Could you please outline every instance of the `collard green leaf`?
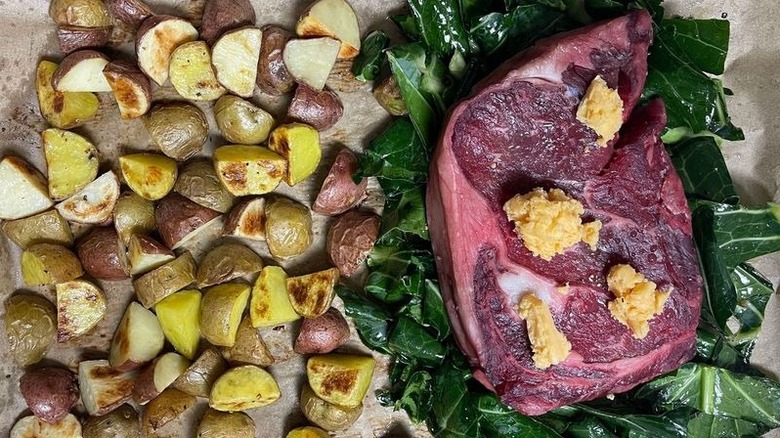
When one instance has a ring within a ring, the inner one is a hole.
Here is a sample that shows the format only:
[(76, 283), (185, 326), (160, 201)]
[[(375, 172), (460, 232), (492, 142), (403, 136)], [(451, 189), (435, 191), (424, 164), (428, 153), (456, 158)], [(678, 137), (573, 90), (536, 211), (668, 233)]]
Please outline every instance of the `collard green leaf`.
[(459, 0), (407, 0), (408, 5), (413, 17), (414, 17), (423, 40), (429, 49), (440, 56), (449, 57), (455, 50), (465, 54), (471, 52), (469, 36), (464, 25)]
[(418, 187), (427, 180), (428, 166), (428, 152), (409, 119), (405, 118), (396, 118), (371, 142), (361, 157), (359, 171), (359, 177), (373, 176), (377, 177), (385, 192), (386, 197)]
[(673, 163), (682, 181), (687, 196), (729, 204), (735, 204), (740, 200), (734, 187), (724, 159), (720, 149), (714, 138), (707, 136), (691, 138), (670, 147), (670, 155)]
[(389, 325), (392, 316), (386, 311), (365, 297), (339, 285), (336, 290), (338, 295), (344, 303), (346, 313), (353, 321), (355, 325), (362, 342), (368, 347), (380, 352), (389, 353), (387, 346), (388, 341)]
[(618, 436), (613, 433), (598, 420), (593, 417), (584, 417), (584, 418), (573, 421), (566, 430), (566, 435), (573, 438), (618, 438)]
[(710, 19), (697, 19), (669, 18), (662, 21), (660, 26), (658, 38), (662, 40), (669, 50), (676, 54), (685, 63), (700, 71), (717, 75), (723, 74), (725, 65), (726, 56), (728, 49), (730, 29), (728, 20)]
[(630, 413), (623, 410), (610, 410), (598, 408), (583, 404), (576, 404), (575, 407), (580, 411), (596, 418), (603, 424), (613, 429), (626, 432), (620, 436), (641, 437), (674, 438), (686, 435), (687, 416), (680, 412), (670, 412), (658, 415)]
[(421, 40), (421, 36), (420, 31), (417, 27), (416, 21), (414, 17), (408, 14), (398, 14), (390, 17), (391, 19), (402, 32), (409, 42), (416, 42)]
[(407, 316), (401, 316), (397, 318), (396, 326), (390, 334), (388, 341), (388, 346), (391, 351), (403, 357), (413, 359), (429, 366), (435, 366), (441, 363), (447, 352), (446, 347), (433, 336), (425, 330), (425, 328)]
[(542, 423), (532, 418), (523, 415), (501, 403), (494, 394), (484, 394), (477, 397), (476, 404), (478, 410), (481, 415), (480, 424), (480, 429), (485, 437), (516, 437), (539, 438), (555, 438), (561, 436), (553, 430)]
[(730, 328), (731, 332), (729, 338), (731, 345), (735, 346), (743, 357), (749, 359), (758, 338), (759, 331), (764, 320), (764, 315), (767, 304), (774, 291), (771, 282), (749, 265), (743, 262), (732, 272), (731, 277), (736, 290), (737, 304), (734, 316), (739, 325), (738, 329)]
[(432, 395), (432, 405), (431, 414), (427, 422), (430, 432), (436, 437), (448, 438), (453, 437), (474, 438), (479, 436), (479, 421), (480, 417), (466, 383), (471, 374), (456, 366), (449, 359), (433, 374)]
[(352, 71), (355, 77), (359, 80), (369, 82), (374, 80), (378, 77), (384, 57), (384, 51), (389, 45), (390, 39), (382, 30), (375, 30), (366, 36), (361, 45), (360, 53), (354, 58)]
[(436, 331), (438, 340), (442, 340), (449, 336), (451, 328), (449, 318), (441, 294), (438, 281), (430, 279), (425, 279), (425, 291), (423, 297), (423, 325), (430, 327)]
[(721, 416), (715, 416), (703, 413), (697, 413), (688, 423), (688, 436), (695, 437), (722, 438), (757, 438), (767, 431), (767, 428), (754, 423), (733, 418)]
[(395, 230), (416, 235), (423, 239), (428, 240), (428, 225), (426, 220), (426, 216), (424, 196), (424, 187), (420, 186), (400, 193), (390, 191), (389, 197), (386, 193), (386, 201), (385, 206), (387, 213), (382, 216), (382, 234)]
[(697, 330), (696, 353), (696, 361), (720, 367), (742, 372), (749, 368), (748, 360), (749, 356), (745, 357), (742, 352), (731, 345), (726, 337), (718, 330), (701, 321)]
[(532, 44), (539, 39), (556, 33), (574, 28), (575, 24), (565, 12), (542, 4), (519, 5), (507, 13), (494, 12), (481, 17), (470, 31), (475, 43), (485, 55), (504, 60)]
[(406, 411), (412, 421), (416, 423), (420, 423), (426, 419), (430, 413), (432, 403), (431, 394), (431, 390), (432, 376), (426, 371), (422, 370), (418, 370), (405, 380), (406, 384), (402, 393), (395, 405), (396, 409), (402, 409)]

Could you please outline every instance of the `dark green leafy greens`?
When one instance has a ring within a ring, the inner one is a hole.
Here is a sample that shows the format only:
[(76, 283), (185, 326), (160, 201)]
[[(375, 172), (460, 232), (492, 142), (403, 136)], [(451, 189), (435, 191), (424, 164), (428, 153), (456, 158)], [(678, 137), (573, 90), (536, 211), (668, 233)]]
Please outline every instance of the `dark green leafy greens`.
[(383, 61), (384, 51), (389, 45), (390, 41), (389, 37), (382, 30), (377, 30), (370, 33), (362, 42), (360, 52), (353, 62), (353, 73), (356, 79), (369, 82), (377, 79)]

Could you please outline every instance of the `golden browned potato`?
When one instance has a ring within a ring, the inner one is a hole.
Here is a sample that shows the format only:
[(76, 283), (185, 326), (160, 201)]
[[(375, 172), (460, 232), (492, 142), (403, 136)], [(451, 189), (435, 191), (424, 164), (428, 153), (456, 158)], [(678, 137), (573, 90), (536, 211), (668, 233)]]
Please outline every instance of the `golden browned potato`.
[(212, 345), (230, 347), (234, 345), (240, 321), (249, 297), (250, 289), (248, 285), (241, 283), (225, 283), (209, 288), (202, 298), (200, 322), (201, 331), (204, 338), (209, 341)]
[(273, 191), (278, 185), (287, 172), (287, 162), (285, 158), (265, 147), (248, 145), (227, 145), (216, 148), (213, 155), (215, 170), (221, 182), (229, 192), (236, 196), (259, 195)]
[(293, 429), (286, 434), (285, 438), (327, 438), (331, 436), (324, 430), (317, 427), (306, 426), (304, 427), (300, 427)]
[(66, 369), (57, 367), (45, 367), (28, 371), (20, 378), (19, 385), (20, 392), (27, 406), (36, 417), (48, 423), (55, 423), (65, 418), (79, 399), (79, 392), (76, 378), (73, 373)]
[(270, 149), (284, 157), (287, 161), (287, 171), (284, 179), (288, 185), (293, 186), (308, 178), (316, 169), (320, 161), (322, 152), (319, 133), (311, 126), (301, 123), (291, 123), (279, 126), (271, 132), (268, 143)]
[(299, 276), (287, 278), (287, 288), (291, 303), (296, 312), (300, 315), (306, 318), (315, 318), (325, 313), (330, 307), (335, 295), (334, 287), (339, 282), (339, 271), (335, 268), (331, 268), (325, 270)]
[(82, 433), (84, 438), (142, 438), (142, 431), (140, 425), (139, 416), (135, 409), (130, 405), (124, 404), (115, 410), (103, 416), (93, 416), (89, 417), (84, 421)]
[(155, 305), (164, 298), (186, 287), (194, 282), (197, 266), (191, 254), (187, 250), (177, 258), (134, 280), (133, 285), (137, 296), (142, 304), (148, 308)]
[(128, 278), (129, 269), (123, 247), (116, 231), (113, 227), (96, 227), (77, 243), (76, 251), (85, 271), (94, 278), (104, 280), (120, 280)]
[(103, 319), (106, 313), (107, 306), (104, 292), (95, 285), (85, 280), (80, 279), (56, 284), (57, 308), (57, 319), (58, 323), (57, 334), (57, 342), (65, 342), (88, 332)]
[(105, 92), (112, 91), (102, 72), (104, 68), (109, 62), (108, 56), (93, 50), (79, 50), (68, 55), (64, 58), (52, 76), (52, 85), (55, 90), (62, 92)]
[(241, 411), (264, 406), (273, 403), (281, 397), (280, 389), (272, 375), (263, 369), (253, 365), (245, 365), (227, 370), (213, 385), (209, 398), (209, 406), (214, 409), (229, 412)]
[(330, 89), (326, 88), (318, 92), (304, 84), (300, 84), (296, 89), (295, 93), (288, 109), (287, 115), (289, 119), (298, 121), (309, 125), (320, 131), (327, 130), (336, 124), (343, 114), (343, 105), (339, 96)]
[(211, 223), (221, 217), (219, 212), (193, 202), (177, 193), (171, 193), (159, 202), (155, 214), (158, 231), (164, 242), (170, 249), (176, 249), (194, 237)]
[(116, 60), (107, 64), (103, 70), (103, 74), (112, 90), (122, 119), (132, 119), (140, 117), (147, 113), (151, 106), (152, 100), (152, 93), (151, 84), (147, 76), (138, 68), (137, 64), (122, 60)]
[(292, 34), (284, 29), (273, 25), (267, 25), (262, 28), (262, 37), (261, 50), (258, 65), (257, 85), (263, 92), (274, 95), (278, 95), (286, 93), (290, 91), (294, 84), (294, 79), (285, 66), (283, 58), (283, 51)]
[(120, 195), (113, 210), (114, 225), (119, 236), (126, 245), (128, 244), (132, 235), (137, 234), (144, 234), (152, 232), (155, 228), (155, 220), (154, 203), (131, 191), (126, 191)]
[(377, 83), (372, 92), (375, 99), (388, 113), (394, 116), (402, 116), (408, 113), (405, 103), (401, 95), (400, 89), (394, 75), (391, 74), (386, 77)]
[(113, 210), (120, 194), (120, 185), (117, 177), (112, 171), (108, 171), (87, 185), (78, 192), (56, 205), (55, 207), (66, 220), (73, 222), (88, 224), (99, 224), (106, 225), (110, 223)]
[(180, 161), (187, 159), (200, 151), (207, 139), (209, 127), (204, 113), (195, 105), (181, 101), (156, 104), (144, 119), (144, 124), (155, 144), (160, 148), (162, 152), (170, 157)]
[(43, 146), (47, 167), (49, 194), (54, 200), (63, 200), (73, 195), (95, 179), (98, 173), (99, 159), (98, 151), (90, 141), (80, 135), (53, 127), (42, 132)]
[(367, 179), (363, 178), (357, 185), (352, 179), (352, 175), (358, 170), (358, 159), (349, 149), (344, 148), (338, 154), (325, 179), (312, 207), (312, 210), (318, 213), (328, 215), (337, 215), (347, 211), (359, 205), (366, 197)]
[(62, 129), (68, 129), (82, 125), (96, 116), (99, 108), (99, 101), (93, 92), (60, 92), (55, 90), (52, 85), (52, 78), (59, 64), (43, 59), (38, 65), (36, 72), (36, 90), (40, 111), (45, 120), (53, 126)]
[(254, 420), (246, 414), (242, 412), (234, 412), (232, 413), (222, 412), (212, 409), (208, 409), (202, 417), (198, 426), (196, 434), (197, 438), (254, 438), (256, 429)]
[(157, 358), (140, 373), (135, 383), (133, 391), (133, 400), (137, 403), (141, 405), (145, 404), (156, 397), (177, 379), (190, 365), (189, 361), (177, 353), (170, 352), (162, 355)]
[(55, 210), (50, 210), (21, 219), (3, 221), (2, 229), (6, 236), (18, 246), (23, 249), (38, 243), (49, 243), (69, 246), (73, 244), (73, 236), (69, 226), (62, 216)]
[(249, 312), (253, 327), (268, 327), (295, 321), (301, 317), (292, 306), (286, 285), (287, 275), (281, 267), (275, 266), (265, 266), (253, 286)]
[(312, 356), (307, 363), (307, 378), (313, 392), (320, 398), (327, 402), (346, 408), (355, 408), (361, 405), (363, 399), (371, 383), (375, 365), (373, 357), (360, 355), (331, 353), (326, 355)]
[(249, 0), (208, 0), (204, 8), (202, 18), (202, 24), (199, 36), (211, 46), (216, 42), (217, 38), (229, 30), (248, 25), (254, 25), (256, 17), (254, 8)]
[(320, 354), (329, 353), (342, 345), (349, 339), (350, 335), (349, 325), (343, 315), (335, 308), (331, 307), (324, 314), (314, 318), (306, 318), (301, 325), (299, 334), (294, 343), (294, 351), (299, 354), (307, 355), (312, 354)]
[(247, 246), (235, 243), (226, 243), (217, 246), (210, 250), (202, 259), (197, 272), (198, 287), (202, 288), (230, 281), (234, 279), (259, 272), (263, 266), (261, 258)]
[(55, 340), (57, 323), (56, 310), (53, 304), (43, 297), (29, 293), (18, 293), (11, 296), (5, 303), (5, 331), (11, 355), (19, 365), (25, 367), (39, 362), (45, 355)]
[(142, 366), (156, 357), (163, 348), (165, 338), (158, 321), (154, 314), (136, 302), (131, 302), (127, 308), (113, 336), (109, 356), (110, 366), (120, 371), (131, 370)]
[(105, 0), (106, 6), (111, 14), (118, 20), (136, 29), (146, 18), (155, 15), (149, 6), (141, 0)]
[(223, 227), (223, 234), (227, 235), (255, 240), (265, 240), (265, 199), (260, 197), (245, 199), (233, 208), (227, 218)]
[(327, 431), (336, 431), (343, 430), (348, 428), (357, 421), (363, 411), (363, 407), (362, 403), (354, 408), (347, 408), (332, 404), (323, 400), (316, 395), (308, 384), (304, 384), (300, 396), (300, 405), (304, 414), (309, 421)]
[(177, 93), (186, 99), (198, 101), (207, 101), (217, 99), (228, 91), (218, 81), (212, 66), (212, 58), (211, 51), (205, 41), (192, 41), (181, 45), (173, 51), (170, 61), (169, 72), (170, 81)]
[(166, 339), (172, 344), (175, 349), (188, 359), (193, 359), (199, 345), (201, 334), (200, 330), (201, 294), (198, 290), (184, 290), (168, 296), (155, 305), (155, 311)]
[(297, 256), (305, 252), (313, 241), (311, 212), (305, 206), (288, 198), (276, 197), (266, 202), (266, 238), (270, 252), (274, 259), (282, 260)]
[(76, 255), (68, 249), (60, 245), (43, 243), (28, 247), (22, 254), (21, 267), (23, 280), (26, 285), (31, 286), (53, 284), (73, 280), (84, 274), (83, 269)]
[(348, 276), (352, 275), (361, 267), (371, 251), (378, 236), (380, 227), (380, 218), (376, 214), (364, 211), (352, 210), (337, 217), (328, 230), (326, 246), (330, 260), (338, 269), (341, 275)]
[(113, 28), (113, 26), (99, 27), (63, 26), (58, 26), (56, 33), (60, 52), (65, 55), (84, 48), (97, 48), (105, 46), (109, 44)]
[(137, 31), (135, 43), (136, 56), (140, 69), (159, 85), (164, 85), (168, 78), (170, 57), (173, 51), (180, 45), (198, 39), (198, 32), (192, 24), (182, 18), (169, 15), (152, 15), (144, 20)]
[(245, 144), (259, 144), (266, 140), (274, 124), (274, 119), (269, 113), (248, 101), (232, 95), (227, 95), (222, 97), (215, 103), (214, 114), (218, 128), (225, 139), (232, 143)]
[(226, 363), (218, 351), (213, 348), (209, 348), (204, 351), (180, 377), (173, 383), (173, 387), (197, 397), (208, 397), (212, 387), (217, 378), (222, 375), (226, 368)]
[(112, 368), (107, 360), (81, 361), (78, 366), (78, 378), (82, 401), (87, 412), (92, 416), (103, 416), (118, 408), (124, 403), (130, 399), (134, 384), (138, 374), (137, 370), (123, 371)]
[(198, 159), (187, 163), (180, 171), (174, 189), (178, 193), (198, 204), (221, 213), (229, 212), (235, 201), (235, 198), (221, 183), (214, 169), (214, 165), (211, 161)]
[(110, 14), (103, 0), (52, 0), (49, 7), (49, 14), (55, 23), (62, 26), (100, 27), (112, 26), (113, 24)]
[(184, 413), (195, 405), (197, 401), (196, 397), (173, 388), (167, 388), (155, 398), (149, 402), (143, 412), (141, 420), (144, 432), (148, 436), (153, 436), (168, 423), (182, 416)]
[(357, 16), (349, 3), (345, 0), (317, 0), (302, 14), (296, 26), (296, 33), (303, 37), (312, 37), (323, 36), (335, 38), (342, 43), (338, 54), (339, 59), (351, 59), (358, 55), (361, 46), (359, 26)]
[(13, 192), (13, 196), (0, 196), (0, 219), (17, 219), (41, 212), (49, 208), (53, 203), (48, 194), (46, 181), (42, 174), (24, 160), (15, 156), (7, 156), (0, 160), (0, 193), (9, 194)]
[(13, 426), (10, 431), (9, 438), (29, 438), (33, 437), (52, 438), (82, 438), (82, 429), (78, 419), (73, 414), (67, 414), (63, 419), (56, 423), (52, 424), (46, 422), (32, 415), (20, 418)]
[(234, 364), (250, 364), (262, 367), (267, 367), (274, 363), (274, 358), (271, 354), (258, 329), (252, 326), (250, 316), (244, 317), (239, 325), (234, 345), (232, 347), (223, 349), (222, 354), (229, 363)]

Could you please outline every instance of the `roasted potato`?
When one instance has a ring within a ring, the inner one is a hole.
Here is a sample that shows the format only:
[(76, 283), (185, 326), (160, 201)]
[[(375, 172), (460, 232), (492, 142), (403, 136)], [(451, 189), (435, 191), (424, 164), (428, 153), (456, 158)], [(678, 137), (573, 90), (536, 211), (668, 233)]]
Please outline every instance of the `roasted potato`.
[(50, 424), (43, 421), (34, 416), (27, 416), (20, 419), (14, 424), (10, 432), (9, 438), (82, 438), (82, 432), (81, 425), (76, 417), (71, 414), (67, 414), (63, 419), (56, 423)]
[(150, 7), (141, 0), (105, 0), (106, 7), (113, 16), (118, 20), (134, 28), (136, 28), (147, 18), (154, 14)]
[(199, 152), (207, 140), (209, 127), (204, 113), (194, 104), (180, 102), (167, 102), (156, 104), (144, 119), (144, 124), (154, 142), (165, 155), (180, 161), (185, 160)]
[(212, 409), (208, 409), (200, 420), (196, 434), (197, 438), (255, 438), (256, 427), (253, 419), (243, 412), (236, 412), (230, 413), (222, 412)]
[(223, 234), (227, 235), (255, 240), (265, 240), (265, 199), (257, 197), (246, 199), (233, 208), (227, 218), (223, 227)]
[(81, 361), (78, 366), (78, 380), (82, 401), (87, 412), (92, 416), (100, 416), (108, 414), (119, 407), (130, 399), (138, 372), (134, 370), (128, 371), (120, 371), (110, 366), (108, 360)]
[(190, 365), (189, 361), (182, 356), (176, 353), (170, 352), (162, 355), (157, 358), (140, 373), (135, 383), (133, 391), (133, 400), (137, 403), (143, 405), (156, 397), (177, 379)]
[(45, 355), (55, 340), (57, 327), (56, 307), (43, 296), (26, 293), (17, 293), (8, 298), (5, 304), (5, 331), (11, 355), (19, 365), (25, 367), (39, 362)]
[(49, 6), (49, 14), (55, 23), (62, 26), (102, 27), (113, 25), (111, 17), (107, 8), (103, 0), (52, 0)]
[(145, 19), (141, 24), (136, 35), (135, 46), (136, 55), (140, 69), (161, 87), (167, 81), (169, 74), (169, 63), (172, 52), (180, 45), (198, 39), (198, 31), (187, 21), (178, 17), (167, 15), (154, 15)]
[(123, 177), (125, 181), (132, 191), (144, 198), (152, 201), (161, 199), (171, 191), (175, 183), (177, 175), (177, 163), (172, 159), (161, 155), (148, 153), (137, 153), (120, 157), (119, 162)]
[(125, 404), (103, 416), (89, 417), (83, 422), (83, 438), (141, 438), (143, 437), (138, 414), (132, 406)]
[(352, 275), (361, 267), (371, 251), (378, 236), (380, 227), (380, 218), (375, 213), (353, 210), (337, 217), (330, 227), (327, 234), (326, 248), (331, 261), (338, 269), (341, 275), (348, 276)]
[(173, 384), (174, 387), (186, 393), (199, 397), (208, 397), (212, 387), (217, 378), (222, 375), (226, 368), (225, 361), (217, 350), (210, 348), (205, 350), (198, 358)]
[(75, 51), (88, 48), (97, 48), (105, 46), (109, 44), (111, 36), (114, 26), (98, 27), (62, 26), (58, 26), (56, 33), (60, 52), (65, 55), (69, 54)]
[(309, 421), (327, 431), (337, 431), (346, 429), (356, 422), (362, 413), (363, 409), (362, 403), (354, 408), (346, 408), (329, 403), (323, 400), (316, 395), (308, 384), (304, 384), (300, 396), (300, 405), (304, 414)]
[(153, 231), (156, 225), (155, 220), (154, 203), (131, 191), (126, 191), (120, 195), (115, 205), (113, 213), (114, 226), (122, 242), (129, 245), (131, 236), (135, 234), (145, 234)]
[(107, 81), (112, 91), (122, 119), (132, 119), (140, 117), (147, 113), (152, 104), (152, 95), (151, 84), (147, 76), (138, 68), (137, 64), (121, 60), (116, 60), (107, 64), (103, 70), (103, 74)]
[(248, 101), (232, 95), (227, 95), (221, 97), (216, 103), (214, 109), (214, 115), (219, 130), (225, 139), (232, 143), (245, 144), (259, 144), (266, 140), (274, 124), (274, 118), (267, 112)]
[(111, 89), (102, 72), (104, 68), (109, 62), (108, 57), (101, 53), (93, 50), (79, 50), (66, 56), (59, 65), (52, 77), (52, 85), (54, 89), (60, 92), (109, 92)]
[(217, 246), (210, 250), (203, 258), (198, 268), (197, 275), (198, 287), (202, 288), (230, 281), (237, 278), (260, 272), (263, 266), (261, 258), (247, 246), (235, 243), (226, 243)]
[(293, 429), (286, 434), (285, 438), (327, 438), (331, 436), (324, 430), (317, 427), (306, 426), (304, 427), (300, 427)]
[(288, 118), (311, 126), (320, 131), (327, 130), (336, 124), (343, 114), (343, 105), (338, 95), (329, 89), (326, 88), (318, 92), (304, 84), (302, 84), (297, 87), (287, 114)]
[(334, 39), (323, 36), (323, 38), (301, 39), (293, 39), (288, 41), (283, 52), (284, 63), (287, 70), (296, 82), (305, 84), (317, 91), (322, 90), (336, 61), (341, 43)]
[(181, 45), (174, 50), (171, 56), (169, 70), (169, 75), (171, 83), (178, 94), (186, 99), (198, 101), (216, 100), (228, 91), (218, 81), (212, 66), (212, 55), (208, 45), (203, 41), (192, 41)]
[(371, 383), (375, 365), (374, 357), (357, 355), (331, 353), (326, 355), (312, 356), (307, 363), (307, 378), (313, 392), (324, 401), (349, 409), (359, 407)]
[(116, 230), (112, 227), (96, 227), (77, 243), (76, 251), (85, 271), (94, 278), (102, 280), (120, 280), (128, 278), (129, 269), (123, 247)]
[(399, 86), (394, 75), (390, 74), (376, 84), (372, 92), (373, 95), (379, 105), (389, 113), (394, 116), (402, 116), (407, 114), (408, 112), (406, 105), (402, 97)]
[(265, 266), (261, 272), (253, 287), (249, 313), (253, 327), (270, 327), (300, 319), (300, 315), (296, 313), (290, 301), (286, 283), (287, 275), (282, 268), (275, 266)]
[(79, 391), (76, 378), (73, 373), (66, 369), (57, 367), (46, 367), (28, 371), (20, 378), (19, 385), (20, 392), (27, 406), (36, 417), (48, 423), (55, 423), (66, 417), (79, 400)]
[(274, 95), (278, 95), (286, 93), (290, 91), (294, 84), (294, 79), (287, 69), (284, 63), (283, 54), (284, 49), (292, 34), (282, 28), (272, 25), (267, 25), (262, 28), (262, 35), (261, 50), (258, 65), (257, 85), (263, 92)]
[(107, 224), (111, 221), (113, 210), (120, 194), (119, 182), (113, 171), (108, 171), (87, 185), (75, 194), (54, 206), (67, 221), (88, 224)]
[(334, 288), (339, 280), (339, 273), (336, 267), (309, 274), (293, 277), (288, 277), (286, 282), (291, 304), (297, 313), (306, 318), (315, 318), (323, 314), (329, 309), (335, 295)]
[(153, 436), (168, 423), (181, 417), (184, 413), (195, 405), (197, 401), (196, 397), (173, 388), (167, 388), (149, 403), (144, 410), (141, 419), (143, 429), (146, 436)]
[(209, 406), (216, 410), (228, 412), (242, 411), (268, 405), (279, 399), (281, 395), (278, 385), (271, 374), (259, 367), (252, 365), (243, 365), (229, 370), (219, 377), (212, 387), (209, 398)]
[(247, 145), (227, 145), (216, 148), (213, 155), (215, 170), (221, 182), (229, 192), (236, 196), (255, 195), (265, 194), (274, 190), (287, 172), (287, 162), (282, 156), (264, 147)]
[(191, 284), (195, 281), (195, 275), (197, 268), (196, 264), (192, 256), (189, 252), (184, 252), (177, 258), (149, 272), (133, 281), (133, 287), (140, 302), (147, 308), (152, 307), (164, 298), (182, 289)]
[(184, 290), (168, 296), (155, 305), (155, 311), (165, 337), (178, 352), (188, 359), (193, 359), (199, 346), (201, 334), (200, 329), (200, 319), (202, 295), (198, 290)]
[(305, 252), (311, 244), (313, 239), (311, 213), (305, 206), (288, 198), (276, 197), (266, 202), (266, 239), (270, 252), (274, 259), (282, 260), (297, 256)]
[(337, 215), (345, 212), (359, 205), (366, 197), (367, 179), (363, 178), (357, 185), (351, 177), (357, 171), (358, 159), (349, 149), (344, 148), (338, 154), (325, 179), (312, 207), (313, 212), (328, 215)]
[(216, 74), (216, 78), (223, 86), (236, 95), (243, 97), (251, 97), (254, 90), (261, 47), (262, 31), (254, 26), (247, 26), (225, 32), (213, 45), (212, 61)]
[(212, 287), (207, 290), (202, 299), (200, 320), (201, 332), (204, 338), (209, 341), (212, 345), (230, 347), (234, 345), (240, 321), (247, 304), (250, 292), (249, 286), (242, 283), (225, 283)]
[(249, 316), (243, 318), (238, 328), (234, 345), (229, 348), (223, 348), (222, 353), (226, 360), (231, 364), (250, 364), (262, 367), (267, 367), (274, 363), (274, 359), (262, 337), (258, 329), (253, 327)]
[(42, 132), (43, 148), (47, 166), (49, 196), (56, 200), (63, 200), (73, 195), (95, 179), (98, 173), (99, 159), (97, 150), (89, 140), (75, 133), (55, 128), (50, 128)]
[(82, 125), (96, 116), (99, 108), (99, 102), (94, 93), (86, 92), (60, 92), (55, 90), (52, 85), (52, 78), (59, 64), (42, 59), (38, 65), (36, 72), (36, 92), (41, 114), (48, 123), (57, 128), (68, 129)]
[(17, 219), (39, 213), (51, 207), (53, 203), (48, 195), (47, 184), (42, 174), (25, 161), (15, 156), (7, 156), (0, 160), (0, 206), (0, 219)]
[(175, 259), (175, 255), (171, 250), (149, 236), (135, 234), (131, 236), (127, 249), (127, 256), (131, 276), (144, 274), (161, 266)]
[(195, 160), (186, 164), (181, 170), (174, 186), (174, 190), (191, 201), (203, 206), (222, 213), (229, 212), (235, 201), (235, 197), (221, 184), (217, 175), (214, 169), (213, 163), (207, 160)]
[(271, 132), (268, 143), (270, 149), (285, 158), (287, 162), (287, 169), (284, 179), (289, 186), (294, 186), (309, 177), (316, 169), (320, 161), (322, 153), (319, 134), (313, 127), (302, 123), (289, 123), (291, 124), (280, 125)]
[(156, 209), (155, 215), (158, 231), (165, 244), (172, 249), (176, 249), (184, 244), (221, 216), (219, 212), (193, 202), (177, 193), (171, 193), (160, 201)]
[(212, 47), (221, 35), (230, 30), (249, 25), (254, 25), (256, 18), (255, 10), (249, 0), (207, 0), (203, 11), (200, 37)]
[(322, 354), (329, 353), (342, 345), (349, 339), (350, 335), (349, 325), (343, 315), (335, 308), (331, 307), (324, 314), (314, 318), (306, 318), (301, 325), (299, 334), (294, 343), (294, 351), (299, 354), (305, 355), (314, 354)]
[(67, 222), (56, 210), (50, 210), (21, 219), (11, 220), (7, 220), (2, 223), (2, 229), (6, 236), (18, 246), (23, 249), (38, 243), (48, 243), (69, 246), (73, 244), (73, 235)]
[(63, 246), (52, 244), (43, 243), (30, 246), (22, 253), (21, 263), (22, 279), (27, 286), (45, 285), (66, 282), (77, 278), (84, 274), (81, 264), (75, 254)]
[(106, 313), (107, 306), (104, 291), (88, 281), (79, 279), (56, 284), (57, 306), (57, 342), (64, 342), (87, 333), (103, 319)]
[(131, 302), (124, 314), (113, 336), (109, 356), (109, 362), (112, 367), (120, 371), (132, 370), (141, 366), (155, 358), (163, 348), (165, 338), (160, 325), (155, 315), (136, 302)]
[(323, 36), (335, 38), (341, 42), (337, 58), (344, 59), (351, 59), (358, 55), (361, 46), (359, 26), (357, 16), (349, 3), (345, 0), (317, 0), (301, 16), (296, 26), (296, 33), (303, 37), (312, 37)]
[(356, 78), (353, 72), (353, 65), (354, 63), (352, 59), (341, 59), (336, 61), (326, 81), (326, 86), (336, 91), (347, 93), (351, 93), (359, 91), (367, 87), (367, 83)]

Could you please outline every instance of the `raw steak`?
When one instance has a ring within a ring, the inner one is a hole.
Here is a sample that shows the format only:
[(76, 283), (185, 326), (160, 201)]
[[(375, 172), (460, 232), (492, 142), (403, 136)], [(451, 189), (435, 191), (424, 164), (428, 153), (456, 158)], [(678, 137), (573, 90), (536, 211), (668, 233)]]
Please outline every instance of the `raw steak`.
[[(474, 88), (472, 95), (453, 109), (433, 159), (427, 201), (428, 217), (442, 288), (459, 345), (470, 360), (477, 378), (509, 405), (524, 414), (539, 415), (560, 406), (625, 391), (660, 374), (673, 370), (692, 357), (703, 290), (691, 234), (691, 219), (681, 183), (658, 136), (666, 121), (663, 103), (658, 99), (636, 109), (647, 72), (647, 53), (652, 37), (651, 19), (645, 11), (638, 12), (549, 39), (514, 57)], [(584, 205), (586, 220), (599, 219), (603, 225), (595, 252), (582, 242), (547, 262), (527, 251), (501, 207), (514, 194), (528, 192), (536, 187), (559, 188)], [(615, 298), (606, 285), (606, 272), (617, 263), (627, 263), (670, 294), (662, 313), (652, 319), (647, 337), (635, 339), (629, 329), (612, 317), (606, 303)], [(543, 370), (535, 367), (525, 322), (516, 310), (521, 295), (531, 291), (549, 305), (556, 326), (573, 346), (565, 361)], [(598, 74), (617, 90), (624, 105), (622, 130), (605, 148), (596, 147), (596, 133), (576, 119), (576, 110), (589, 84)], [(566, 295), (555, 291), (561, 284), (570, 286)]]

